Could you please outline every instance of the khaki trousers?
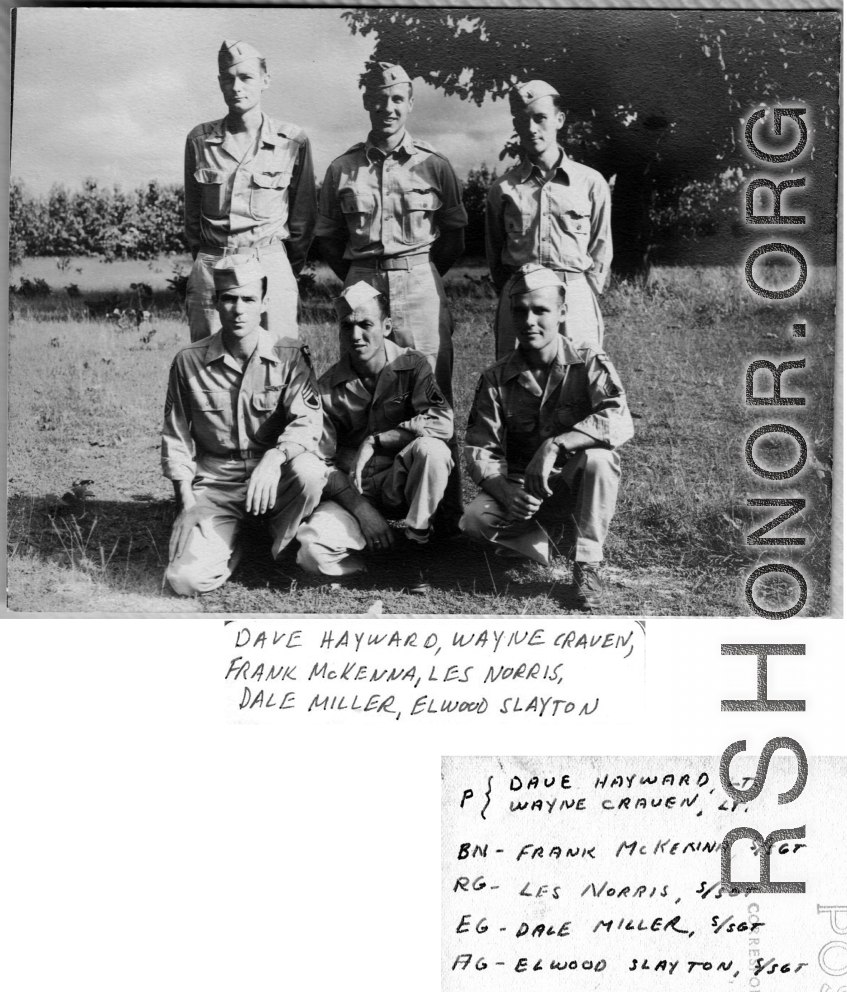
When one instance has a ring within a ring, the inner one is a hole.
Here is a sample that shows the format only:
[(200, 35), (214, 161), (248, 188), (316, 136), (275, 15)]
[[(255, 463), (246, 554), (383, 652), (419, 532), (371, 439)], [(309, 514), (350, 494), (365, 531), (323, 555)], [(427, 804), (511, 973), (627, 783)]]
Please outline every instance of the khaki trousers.
[[(620, 479), (620, 457), (616, 451), (600, 448), (589, 448), (575, 454), (560, 468), (554, 468), (549, 480), (553, 495), (544, 502), (533, 519), (510, 524), (505, 510), (499, 502), (483, 491), (467, 506), (459, 527), (473, 540), (505, 547), (542, 564), (549, 565), (554, 550), (577, 561), (597, 563), (603, 561), (603, 548), (616, 505)], [(522, 484), (524, 480), (521, 474), (509, 474), (508, 480)]]
[[(238, 540), (239, 531), (247, 515), (245, 502), (249, 478), (259, 462), (258, 458), (230, 460), (208, 456), (198, 459), (193, 491), (208, 523), (203, 530), (198, 526), (193, 529), (182, 555), (168, 564), (166, 577), (172, 589), (179, 595), (189, 596), (210, 591), (224, 584), (233, 572), (241, 556)], [(294, 537), (300, 522), (318, 506), (328, 472), (325, 463), (311, 453), (303, 452), (283, 465), (275, 503), (266, 515), (272, 538), (272, 554), (275, 559)]]
[[(364, 496), (390, 518), (405, 512), (405, 525), (416, 530), (427, 530), (446, 489), (453, 463), (448, 446), (438, 439), (424, 437), (416, 439), (395, 456), (393, 464), (363, 480)], [(365, 564), (355, 552), (365, 550), (366, 543), (360, 526), (355, 516), (333, 500), (325, 500), (300, 526), (296, 535), (300, 545), (297, 563), (309, 573), (341, 576), (361, 571)]]

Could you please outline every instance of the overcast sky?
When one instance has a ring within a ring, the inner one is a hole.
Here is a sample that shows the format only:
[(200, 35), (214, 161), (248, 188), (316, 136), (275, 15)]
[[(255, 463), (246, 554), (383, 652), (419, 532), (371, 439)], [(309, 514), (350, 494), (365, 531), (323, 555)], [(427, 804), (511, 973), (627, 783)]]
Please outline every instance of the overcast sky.
[[(321, 179), (331, 160), (367, 133), (367, 121), (357, 80), (375, 40), (352, 35), (338, 9), (105, 9), (19, 8), (15, 62), (12, 177), (23, 180), (31, 193), (44, 194), (57, 181), (75, 189), (86, 176), (132, 188), (151, 179), (181, 183), (185, 135), (195, 124), (224, 116), (225, 108), (217, 84), (216, 53), (223, 39), (251, 41), (266, 56), (272, 78), (262, 106), (270, 115), (301, 125), (311, 138), (317, 176)], [(487, 100), (483, 107), (446, 95), (417, 80), (410, 132), (428, 141), (451, 160), (461, 178), (483, 161), (503, 169), (496, 156), (512, 131), (507, 102)]]

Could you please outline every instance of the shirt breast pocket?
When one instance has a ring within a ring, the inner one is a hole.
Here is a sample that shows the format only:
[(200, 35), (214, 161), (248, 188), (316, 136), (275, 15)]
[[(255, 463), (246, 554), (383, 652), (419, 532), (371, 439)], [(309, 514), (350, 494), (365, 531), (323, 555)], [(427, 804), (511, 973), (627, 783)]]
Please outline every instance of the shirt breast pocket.
[(530, 234), (532, 226), (532, 212), (529, 205), (524, 208), (517, 202), (507, 200), (504, 211), (503, 220), (507, 242), (511, 251), (517, 254), (515, 261), (519, 264), (530, 260), (526, 254), (527, 248), (531, 248), (530, 239)]
[(224, 411), (231, 407), (231, 395), (229, 391), (225, 390), (202, 390), (197, 395), (197, 407), (202, 412), (210, 412), (212, 413)]
[(195, 171), (194, 177), (201, 189), (201, 208), (204, 215), (217, 219), (227, 214), (227, 196), (229, 173), (225, 171), (207, 168), (202, 168)]
[(434, 214), (442, 207), (442, 200), (436, 191), (431, 189), (414, 189), (404, 191), (399, 199), (402, 212), (399, 240), (403, 243), (413, 245), (418, 243), (431, 241), (435, 233), (435, 223)]
[(530, 440), (538, 434), (539, 425), (537, 417), (531, 414), (516, 412), (512, 414), (507, 413), (505, 420), (508, 442), (515, 450), (522, 451)]
[(287, 191), (291, 181), (291, 174), (284, 172), (255, 172), (251, 174), (250, 187), (250, 208), (251, 216), (257, 220), (269, 220), (281, 214), (283, 207), (287, 202)]
[(575, 246), (577, 252), (582, 253), (587, 252), (590, 233), (591, 217), (588, 208), (581, 206), (562, 208), (558, 215), (558, 225), (566, 253), (569, 246), (572, 251)]
[(222, 440), (226, 441), (230, 439), (233, 421), (233, 396), (228, 390), (203, 390), (195, 394), (196, 412), (196, 417), (202, 421), (204, 425), (216, 433)]
[(558, 407), (555, 412), (553, 419), (553, 425), (558, 434), (569, 430), (578, 422), (580, 418), (574, 404), (567, 404)]
[(383, 406), (383, 410), (385, 418), (393, 427), (407, 420), (411, 419), (411, 391), (396, 394), (387, 399)]
[(258, 414), (263, 415), (275, 410), (280, 400), (281, 392), (278, 388), (276, 389), (269, 389), (252, 394), (251, 401), (253, 408)]
[(377, 198), (370, 190), (353, 189), (344, 191), (340, 197), (341, 210), (346, 222), (351, 242), (354, 248), (362, 248), (379, 239), (372, 235), (377, 207)]

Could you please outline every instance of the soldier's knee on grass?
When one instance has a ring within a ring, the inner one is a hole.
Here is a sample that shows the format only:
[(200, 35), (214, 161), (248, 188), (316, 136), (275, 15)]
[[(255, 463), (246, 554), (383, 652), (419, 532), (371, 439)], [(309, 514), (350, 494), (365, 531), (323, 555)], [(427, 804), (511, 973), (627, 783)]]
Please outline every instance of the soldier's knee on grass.
[(459, 529), (471, 540), (482, 542), (490, 541), (495, 532), (490, 521), (486, 520), (481, 507), (472, 502), (464, 511), (459, 523)]
[(186, 566), (177, 560), (168, 565), (165, 575), (166, 579), (171, 588), (176, 595), (186, 597), (194, 596), (206, 590), (200, 587), (204, 585), (201, 577), (196, 570)]
[(300, 543), (296, 558), (297, 565), (310, 574), (316, 575), (323, 574), (323, 570), (322, 566), (324, 558), (322, 546), (315, 541), (310, 540), (298, 532), (298, 539)]

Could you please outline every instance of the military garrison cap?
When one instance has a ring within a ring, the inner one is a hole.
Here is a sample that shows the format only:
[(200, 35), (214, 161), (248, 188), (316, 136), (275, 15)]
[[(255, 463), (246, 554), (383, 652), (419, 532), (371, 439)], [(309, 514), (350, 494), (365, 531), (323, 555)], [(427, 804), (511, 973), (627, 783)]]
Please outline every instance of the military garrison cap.
[(240, 255), (231, 255), (223, 258), (214, 265), (212, 270), (215, 288), (217, 292), (243, 287), (265, 278), (265, 273), (258, 260), (254, 256)]
[(224, 40), (218, 54), (218, 68), (220, 73), (231, 67), (252, 58), (263, 59), (262, 55), (252, 46), (246, 42)]
[(518, 112), (529, 106), (535, 101), (546, 96), (559, 96), (558, 91), (548, 83), (540, 80), (532, 80), (517, 85), (510, 91), (509, 96), (510, 107), (513, 114)]
[(360, 307), (367, 304), (369, 300), (374, 299), (381, 295), (379, 290), (364, 281), (359, 281), (344, 289), (339, 297), (333, 300), (336, 312), (339, 319), (343, 318)]
[(411, 79), (401, 66), (379, 61), (373, 65), (363, 74), (362, 79), (366, 90), (372, 90), (386, 88), (398, 83), (412, 83)]
[(517, 295), (524, 294), (549, 286), (554, 286), (560, 289), (564, 289), (564, 284), (556, 272), (536, 263), (527, 263), (519, 268), (512, 277), (509, 284), (509, 296), (513, 297)]

